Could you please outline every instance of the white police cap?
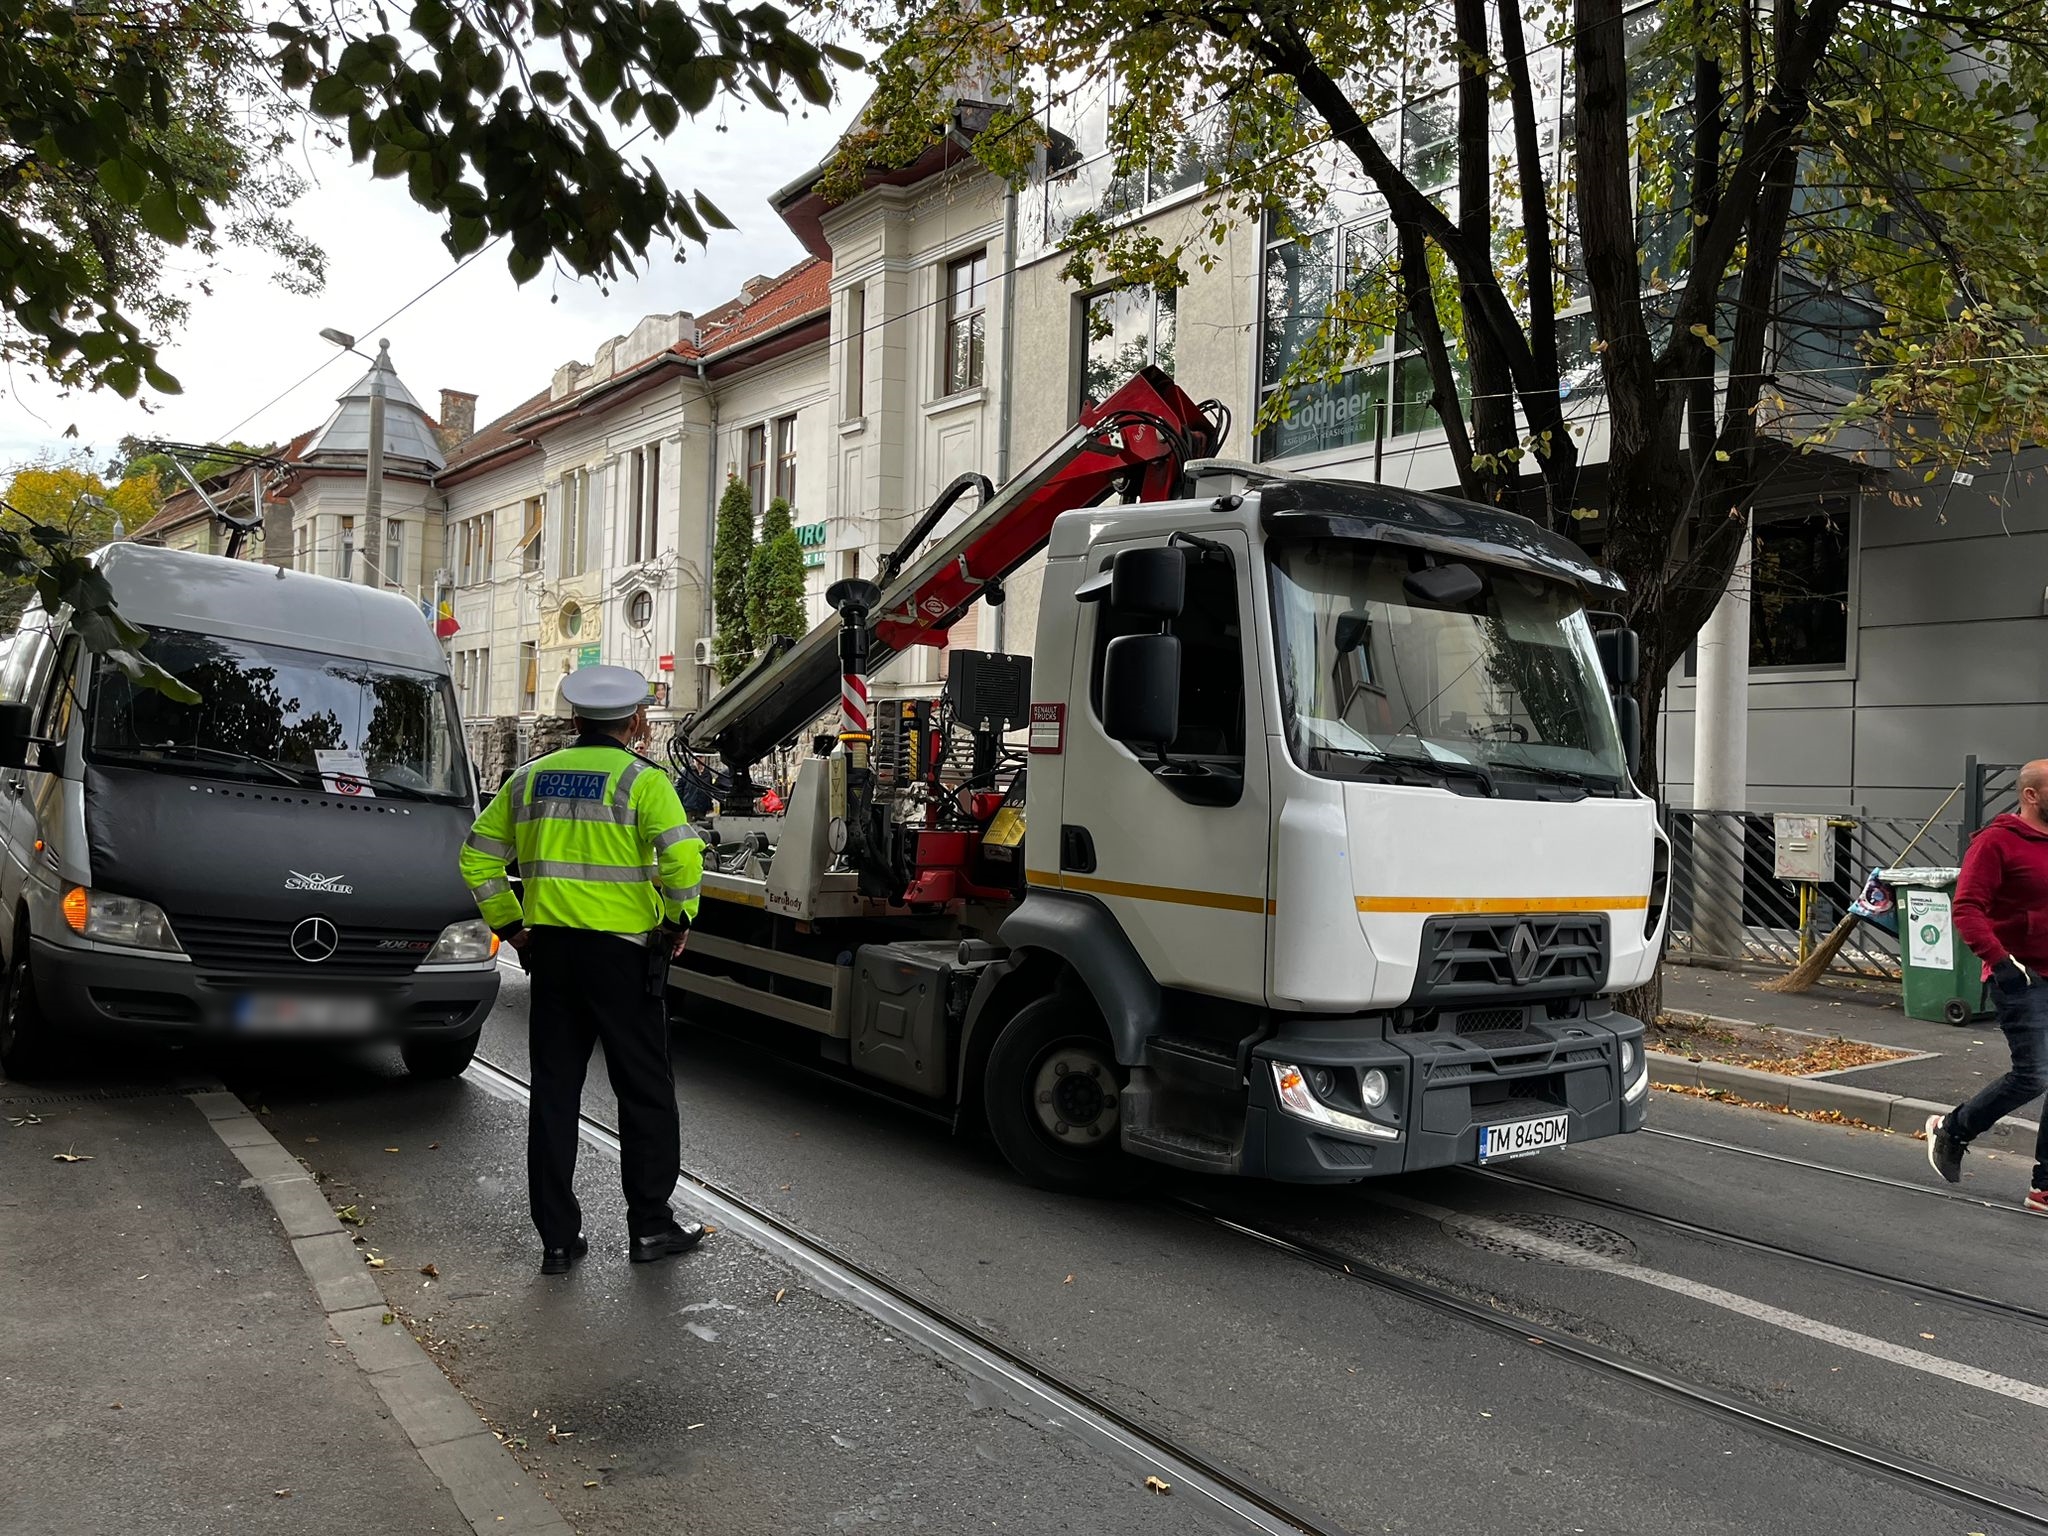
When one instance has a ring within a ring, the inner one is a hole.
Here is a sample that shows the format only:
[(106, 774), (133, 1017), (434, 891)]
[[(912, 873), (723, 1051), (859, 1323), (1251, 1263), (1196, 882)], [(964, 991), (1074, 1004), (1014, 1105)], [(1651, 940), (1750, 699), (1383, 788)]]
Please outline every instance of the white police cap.
[(581, 667), (565, 677), (559, 687), (560, 698), (574, 716), (594, 723), (629, 719), (649, 700), (650, 690), (646, 680), (635, 670), (611, 665)]

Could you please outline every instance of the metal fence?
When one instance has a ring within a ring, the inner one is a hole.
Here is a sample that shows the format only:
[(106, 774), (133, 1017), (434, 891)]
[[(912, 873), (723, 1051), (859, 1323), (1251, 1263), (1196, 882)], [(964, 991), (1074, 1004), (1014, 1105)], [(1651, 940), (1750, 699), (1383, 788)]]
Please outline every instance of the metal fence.
[[(1961, 843), (1960, 823), (1937, 823), (1928, 828), (1909, 857), (1901, 858), (1923, 824), (1919, 818), (1830, 816), (1835, 828), (1832, 879), (1806, 888), (1775, 876), (1775, 825), (1769, 813), (1667, 810), (1665, 824), (1672, 840), (1670, 956), (1675, 960), (1709, 964), (1796, 965), (1842, 918), (1871, 870), (1901, 863), (1934, 864), (1945, 861)], [(1830, 968), (1839, 973), (1893, 979), (1900, 973), (1896, 940), (1870, 923), (1858, 923)]]

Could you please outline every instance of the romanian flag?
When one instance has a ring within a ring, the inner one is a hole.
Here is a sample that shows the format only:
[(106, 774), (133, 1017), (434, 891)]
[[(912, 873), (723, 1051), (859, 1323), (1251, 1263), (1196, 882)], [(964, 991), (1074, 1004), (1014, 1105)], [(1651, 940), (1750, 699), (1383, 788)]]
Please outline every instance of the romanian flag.
[(439, 602), (435, 625), (435, 634), (437, 638), (446, 639), (457, 633), (460, 627), (453, 614), (452, 601), (444, 596)]

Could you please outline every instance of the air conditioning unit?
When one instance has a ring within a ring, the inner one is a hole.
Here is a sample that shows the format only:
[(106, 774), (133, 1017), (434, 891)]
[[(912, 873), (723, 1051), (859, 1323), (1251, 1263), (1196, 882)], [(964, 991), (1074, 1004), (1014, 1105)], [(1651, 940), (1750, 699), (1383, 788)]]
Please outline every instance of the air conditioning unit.
[(704, 637), (696, 640), (694, 644), (694, 661), (697, 666), (711, 666), (714, 661), (714, 643), (712, 637)]

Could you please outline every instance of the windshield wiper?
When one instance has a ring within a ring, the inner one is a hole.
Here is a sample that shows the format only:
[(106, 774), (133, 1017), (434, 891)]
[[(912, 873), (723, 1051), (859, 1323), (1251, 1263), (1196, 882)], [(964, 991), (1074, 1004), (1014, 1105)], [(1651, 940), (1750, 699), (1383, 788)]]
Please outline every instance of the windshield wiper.
[(306, 779), (303, 772), (247, 751), (196, 744), (158, 743), (145, 745), (122, 755), (133, 756), (145, 752), (155, 752), (177, 756), (195, 756), (249, 764), (266, 770), (282, 781), (295, 787), (306, 787)]
[(1479, 784), (1483, 794), (1490, 796), (1495, 794), (1491, 773), (1475, 764), (1341, 746), (1322, 746), (1314, 750), (1341, 754), (1353, 759), (1365, 770), (1382, 774), (1398, 782), (1423, 786), (1436, 786), (1445, 778), (1463, 778)]
[(1517, 761), (1497, 761), (1493, 766), (1498, 770), (1505, 770), (1525, 775), (1542, 781), (1585, 790), (1590, 794), (1613, 794), (1618, 792), (1618, 781), (1602, 776), (1589, 777), (1584, 774), (1547, 765)]
[(371, 787), (381, 793), (390, 793), (399, 797), (427, 801), (431, 801), (440, 798), (431, 791), (385, 777), (362, 774), (347, 775)]

